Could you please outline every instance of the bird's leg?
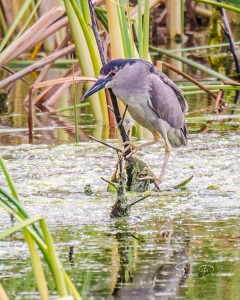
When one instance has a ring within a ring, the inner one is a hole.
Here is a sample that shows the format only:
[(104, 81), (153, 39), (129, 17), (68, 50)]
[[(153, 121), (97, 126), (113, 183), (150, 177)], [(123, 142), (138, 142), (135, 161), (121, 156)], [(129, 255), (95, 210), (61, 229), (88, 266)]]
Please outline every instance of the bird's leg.
[[(165, 151), (164, 160), (161, 172), (159, 177), (155, 176), (148, 176), (141, 178), (138, 179), (141, 180), (150, 180), (155, 181), (155, 182), (157, 185), (161, 183), (162, 183), (165, 172), (167, 165), (168, 161), (172, 148), (168, 140), (167, 135), (163, 134), (163, 137), (165, 141)], [(145, 146), (151, 144), (149, 143), (154, 144), (158, 141), (160, 136), (156, 134), (154, 136), (154, 141), (146, 143), (140, 146)]]
[(131, 141), (127, 141), (122, 144), (124, 146), (126, 146), (127, 144), (127, 146), (123, 151), (122, 153), (124, 153), (129, 150), (130, 147), (132, 151), (133, 152), (129, 155), (131, 155), (135, 153), (140, 149), (149, 145), (155, 144), (158, 141), (154, 140), (152, 141), (150, 141), (138, 146), (134, 145)]
[(128, 158), (132, 156), (132, 154), (136, 153), (138, 150), (150, 145), (152, 145), (156, 143), (160, 140), (160, 134), (157, 132), (153, 132), (153, 137), (155, 138), (151, 141), (149, 141), (138, 146), (134, 145), (131, 141), (128, 141), (122, 144), (123, 146), (128, 145), (122, 152), (123, 157), (125, 153), (131, 148), (132, 151), (131, 152), (126, 158)]
[(167, 139), (165, 146), (165, 150), (164, 161), (160, 175), (157, 181), (155, 182), (158, 184), (160, 184), (163, 180), (164, 175), (166, 170), (167, 165), (170, 155), (172, 148), (170, 144)]
[(166, 141), (165, 150), (164, 161), (161, 172), (159, 177), (155, 176), (148, 176), (141, 178), (138, 179), (141, 180), (149, 180), (153, 181), (158, 185), (163, 182), (163, 179), (167, 165), (168, 161), (171, 151), (172, 148), (168, 141), (167, 143)]
[[(140, 149), (147, 146), (155, 144), (159, 141), (161, 137), (159, 133), (157, 132), (152, 132), (153, 134), (154, 139), (151, 141), (145, 143), (139, 146)], [(140, 178), (137, 179), (142, 180), (149, 180), (154, 181), (158, 183), (159, 178), (156, 177), (158, 176), (156, 176), (151, 172), (152, 173), (147, 176)]]

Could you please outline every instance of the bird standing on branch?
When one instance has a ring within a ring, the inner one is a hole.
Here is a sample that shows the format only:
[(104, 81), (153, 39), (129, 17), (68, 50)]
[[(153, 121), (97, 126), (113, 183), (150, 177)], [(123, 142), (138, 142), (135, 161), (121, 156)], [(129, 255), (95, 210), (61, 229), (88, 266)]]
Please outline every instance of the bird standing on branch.
[(154, 139), (145, 143), (138, 147), (134, 146), (134, 150), (150, 145), (154, 144), (159, 141), (161, 135), (165, 142), (165, 153), (163, 166), (159, 177), (145, 177), (144, 180), (154, 180), (158, 184), (162, 182), (172, 147), (177, 147), (183, 145), (187, 145), (187, 129), (184, 117), (184, 113), (188, 108), (187, 102), (183, 96), (181, 90), (165, 74), (161, 72), (151, 63), (141, 59), (118, 59), (111, 61), (102, 67), (98, 80), (83, 96), (83, 100), (98, 91), (104, 88), (112, 89), (112, 91), (118, 99), (120, 99), (128, 108), (129, 113), (135, 121), (152, 132)]

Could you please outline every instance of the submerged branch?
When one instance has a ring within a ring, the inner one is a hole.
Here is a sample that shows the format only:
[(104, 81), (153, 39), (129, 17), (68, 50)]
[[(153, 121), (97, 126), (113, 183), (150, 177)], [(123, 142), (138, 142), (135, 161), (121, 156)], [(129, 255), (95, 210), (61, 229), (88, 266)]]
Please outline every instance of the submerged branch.
[(143, 196), (139, 199), (130, 204), (129, 206), (132, 206), (145, 199), (149, 197), (150, 195), (151, 197), (151, 193), (147, 193), (149, 194)]

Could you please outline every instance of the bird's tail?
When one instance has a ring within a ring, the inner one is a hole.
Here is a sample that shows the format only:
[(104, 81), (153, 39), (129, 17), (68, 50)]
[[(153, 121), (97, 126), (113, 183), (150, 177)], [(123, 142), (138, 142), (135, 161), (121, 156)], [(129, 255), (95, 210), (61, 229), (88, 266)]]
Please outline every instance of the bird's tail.
[(170, 127), (167, 132), (168, 139), (172, 147), (178, 147), (183, 145), (187, 145), (188, 139), (187, 135), (188, 133), (187, 128), (185, 122), (184, 125), (182, 128), (176, 128)]

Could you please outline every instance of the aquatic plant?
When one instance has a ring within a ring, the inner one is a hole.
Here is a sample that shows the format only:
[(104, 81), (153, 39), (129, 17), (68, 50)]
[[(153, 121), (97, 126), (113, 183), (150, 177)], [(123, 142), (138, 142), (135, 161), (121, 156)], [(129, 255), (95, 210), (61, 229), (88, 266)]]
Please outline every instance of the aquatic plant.
[[(43, 254), (44, 260), (47, 264), (50, 270), (55, 283), (57, 293), (61, 297), (72, 296), (72, 299), (81, 299), (80, 295), (69, 277), (64, 270), (57, 254), (51, 234), (45, 219), (41, 217), (30, 217), (21, 203), (13, 182), (2, 158), (0, 156), (0, 167), (5, 176), (10, 192), (7, 192), (0, 186), (0, 206), (7, 212), (8, 212), (12, 219), (18, 223), (0, 232), (0, 239), (5, 239), (17, 232), (23, 231), (25, 241), (28, 244), (33, 273), (34, 273), (36, 283), (41, 299), (49, 299), (49, 294), (48, 285), (43, 266), (43, 262), (40, 257), (39, 251)], [(4, 300), (4, 291), (0, 289), (0, 298)]]

